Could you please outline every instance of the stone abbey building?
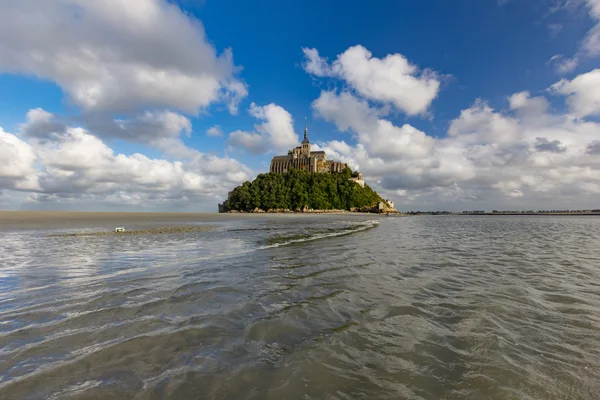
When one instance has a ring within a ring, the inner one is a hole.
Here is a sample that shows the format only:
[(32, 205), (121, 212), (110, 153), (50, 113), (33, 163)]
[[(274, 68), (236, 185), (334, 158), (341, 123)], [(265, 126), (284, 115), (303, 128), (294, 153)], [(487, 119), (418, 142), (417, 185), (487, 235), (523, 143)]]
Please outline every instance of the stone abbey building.
[(270, 169), (270, 173), (287, 173), (290, 169), (305, 170), (320, 173), (341, 173), (347, 167), (346, 163), (326, 159), (326, 153), (323, 151), (312, 151), (308, 137), (308, 130), (305, 125), (304, 138), (301, 145), (289, 151), (287, 155), (276, 156), (272, 158)]

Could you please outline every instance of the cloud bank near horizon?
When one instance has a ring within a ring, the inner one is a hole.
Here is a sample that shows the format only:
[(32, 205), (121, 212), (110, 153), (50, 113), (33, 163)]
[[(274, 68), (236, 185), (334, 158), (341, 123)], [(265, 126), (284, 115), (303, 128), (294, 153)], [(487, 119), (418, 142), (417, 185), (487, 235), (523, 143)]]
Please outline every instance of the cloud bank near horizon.
[[(480, 98), (449, 123), (445, 138), (434, 137), (408, 124), (396, 125), (386, 117), (391, 106), (408, 114), (426, 111), (438, 92), (428, 94), (429, 84), (423, 84), (417, 97), (419, 108), (409, 109), (398, 106), (403, 95), (391, 96), (389, 88), (403, 85), (390, 83), (390, 76), (400, 80), (420, 80), (413, 75), (404, 76), (400, 70), (389, 73), (377, 73), (383, 64), (411, 65), (402, 54), (387, 55), (383, 60), (373, 59), (366, 49), (358, 50), (363, 60), (372, 60), (375, 67), (359, 62), (350, 63), (346, 68), (356, 68), (360, 73), (349, 72), (341, 73), (340, 62), (348, 52), (354, 52), (361, 46), (349, 48), (330, 66), (315, 49), (304, 49), (306, 72), (318, 77), (332, 77), (338, 80), (340, 89), (324, 90), (312, 105), (315, 115), (335, 125), (340, 132), (349, 132), (356, 143), (340, 140), (320, 143), (319, 148), (361, 170), (367, 179), (400, 204), (423, 205), (426, 209), (437, 203), (462, 204), (518, 204), (521, 208), (553, 204), (558, 198), (564, 203), (594, 206), (600, 193), (600, 161), (597, 156), (600, 126), (593, 118), (600, 115), (600, 68), (580, 75), (571, 80), (563, 79), (548, 88), (549, 95), (564, 96), (569, 111), (564, 114), (553, 112), (545, 96), (532, 96), (527, 90), (507, 97), (507, 111), (496, 111)], [(354, 82), (357, 76), (366, 76), (370, 84), (368, 92)], [(414, 65), (410, 73), (420, 70)], [(437, 76), (433, 71), (428, 76)]]

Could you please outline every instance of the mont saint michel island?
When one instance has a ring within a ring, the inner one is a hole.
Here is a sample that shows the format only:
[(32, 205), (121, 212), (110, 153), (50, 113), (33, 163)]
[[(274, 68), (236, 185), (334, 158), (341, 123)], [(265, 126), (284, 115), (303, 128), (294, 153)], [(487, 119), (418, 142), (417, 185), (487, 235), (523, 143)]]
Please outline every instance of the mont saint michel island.
[(312, 151), (306, 125), (301, 145), (289, 150), (287, 155), (277, 155), (272, 158), (269, 173), (258, 175), (252, 182), (247, 181), (229, 192), (226, 200), (218, 207), (220, 212), (285, 213), (298, 212), (313, 213), (351, 212), (396, 213), (393, 202), (382, 198), (366, 183), (359, 171), (352, 171), (346, 163), (327, 159), (326, 151)]

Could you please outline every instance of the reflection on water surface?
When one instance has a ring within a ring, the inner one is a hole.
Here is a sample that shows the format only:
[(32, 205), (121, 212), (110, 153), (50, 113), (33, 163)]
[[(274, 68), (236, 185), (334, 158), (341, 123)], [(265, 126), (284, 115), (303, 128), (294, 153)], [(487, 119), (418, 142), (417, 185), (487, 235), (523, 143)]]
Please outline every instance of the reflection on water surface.
[[(160, 235), (55, 238), (47, 234), (54, 231), (51, 224), (21, 231), (14, 225), (2, 232), (0, 245), (0, 399), (168, 398), (249, 399), (347, 398), (410, 399), (594, 399), (600, 397), (600, 219), (589, 217), (438, 217), (376, 218), (357, 216), (266, 216), (259, 218), (232, 218), (204, 223), (217, 226), (215, 231)], [(74, 226), (72, 230), (95, 228)]]

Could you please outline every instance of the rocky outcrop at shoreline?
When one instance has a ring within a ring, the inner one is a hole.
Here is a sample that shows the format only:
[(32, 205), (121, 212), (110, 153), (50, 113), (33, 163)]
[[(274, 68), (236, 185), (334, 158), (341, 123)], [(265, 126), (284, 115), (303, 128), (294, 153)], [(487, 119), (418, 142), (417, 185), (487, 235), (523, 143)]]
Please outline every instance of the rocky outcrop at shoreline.
[[(386, 203), (380, 202), (373, 206), (357, 208), (351, 208), (350, 210), (332, 209), (328, 209), (320, 210), (310, 209), (306, 206), (301, 209), (294, 210), (286, 209), (273, 209), (263, 210), (258, 207), (247, 213), (259, 214), (265, 214), (296, 213), (319, 214), (341, 214), (364, 213), (377, 213), (381, 214), (390, 213), (399, 213), (396, 209), (389, 207)], [(232, 210), (227, 213), (246, 213), (245, 211)]]

